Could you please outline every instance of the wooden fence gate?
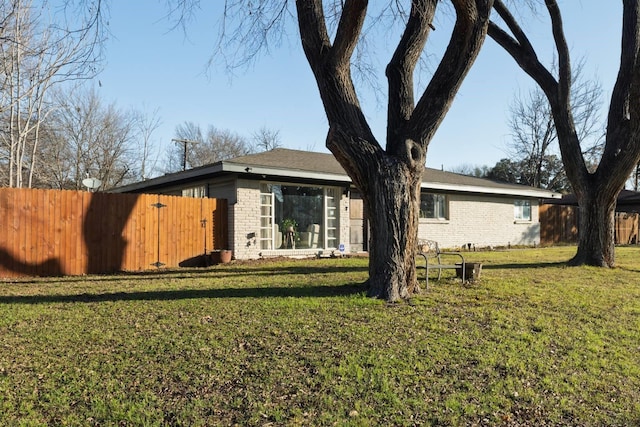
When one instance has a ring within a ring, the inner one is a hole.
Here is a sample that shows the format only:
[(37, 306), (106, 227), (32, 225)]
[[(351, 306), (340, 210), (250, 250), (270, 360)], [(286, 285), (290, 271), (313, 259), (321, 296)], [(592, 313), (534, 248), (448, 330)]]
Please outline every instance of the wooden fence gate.
[(162, 267), (176, 267), (182, 265), (193, 265), (192, 261), (214, 250), (227, 248), (227, 204), (225, 199), (189, 198), (163, 195), (95, 193), (75, 191), (20, 189), (2, 188), (0, 192), (0, 277), (70, 275), (111, 273), (121, 271), (139, 271)]

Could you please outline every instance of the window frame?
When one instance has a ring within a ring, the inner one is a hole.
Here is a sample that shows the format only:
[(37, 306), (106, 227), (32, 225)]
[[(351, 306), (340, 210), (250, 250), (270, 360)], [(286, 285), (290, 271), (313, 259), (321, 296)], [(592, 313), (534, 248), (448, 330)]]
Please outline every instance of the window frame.
[[(530, 199), (515, 199), (513, 204), (514, 208), (514, 222), (520, 222), (527, 223), (532, 221), (533, 217), (532, 204)], [(525, 216), (525, 213), (528, 209), (528, 216)]]
[[(449, 220), (449, 198), (447, 194), (443, 193), (430, 192), (426, 191), (420, 191), (419, 221), (434, 221), (440, 222)], [(423, 203), (429, 203), (424, 199), (428, 196), (434, 198), (434, 206), (433, 211), (438, 213), (433, 216), (425, 216), (428, 210), (423, 208)]]
[[(297, 248), (295, 249), (331, 250), (337, 248), (340, 241), (340, 206), (342, 195), (342, 187), (270, 181), (261, 181), (260, 186), (260, 204), (261, 208), (260, 235), (260, 247), (264, 250), (275, 250), (290, 251), (292, 248), (282, 248), (276, 247), (276, 228), (278, 215), (276, 205), (277, 196), (274, 192), (274, 188), (291, 187), (304, 187), (322, 191), (322, 211), (320, 224), (322, 228), (321, 239), (317, 248)], [(306, 230), (297, 230), (298, 234)]]

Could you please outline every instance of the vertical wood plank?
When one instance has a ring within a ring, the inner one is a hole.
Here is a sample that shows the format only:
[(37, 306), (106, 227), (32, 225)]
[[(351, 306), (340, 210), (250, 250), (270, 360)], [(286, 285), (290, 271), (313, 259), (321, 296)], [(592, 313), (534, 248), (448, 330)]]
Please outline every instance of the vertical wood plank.
[(8, 270), (5, 264), (8, 260), (6, 244), (6, 240), (9, 233), (7, 221), (8, 210), (7, 203), (8, 203), (7, 196), (7, 192), (5, 188), (0, 188), (0, 277), (8, 277)]
[[(94, 193), (74, 191), (19, 189), (0, 189), (0, 277), (35, 275), (104, 273), (122, 270), (135, 271), (151, 269), (158, 260), (168, 267), (176, 267), (183, 261), (199, 257), (212, 250), (227, 247), (227, 221), (226, 200), (190, 198), (171, 196)], [(167, 206), (162, 208), (152, 207), (159, 202)]]
[(72, 264), (74, 271), (81, 272), (78, 274), (84, 274), (86, 271), (86, 245), (84, 239), (83, 231), (82, 227), (84, 222), (85, 202), (86, 192), (75, 192), (74, 203), (74, 211), (72, 217), (72, 229), (75, 236), (73, 240), (77, 244), (72, 248), (72, 252), (74, 259)]

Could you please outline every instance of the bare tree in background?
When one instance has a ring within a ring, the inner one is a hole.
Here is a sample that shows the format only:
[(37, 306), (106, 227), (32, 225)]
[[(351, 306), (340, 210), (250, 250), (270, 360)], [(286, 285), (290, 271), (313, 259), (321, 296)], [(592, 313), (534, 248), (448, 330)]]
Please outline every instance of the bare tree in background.
[(255, 150), (256, 152), (269, 151), (281, 147), (280, 132), (279, 130), (273, 130), (263, 126), (257, 131), (253, 133), (252, 137), (254, 142)]
[(565, 170), (580, 206), (578, 251), (569, 264), (577, 265), (584, 264), (607, 267), (615, 266), (614, 227), (614, 214), (617, 197), (631, 173), (640, 160), (640, 0), (623, 0), (621, 56), (618, 74), (610, 101), (604, 150), (596, 169), (591, 171), (585, 159), (572, 107), (572, 69), (568, 44), (564, 32), (560, 8), (555, 0), (544, 0), (550, 20), (558, 66), (556, 70), (551, 70), (540, 62), (539, 56), (516, 18), (502, 0), (495, 0), (494, 7), (502, 22), (492, 21), (489, 28), (489, 35), (511, 55), (517, 63), (539, 86), (549, 101)]
[(153, 134), (162, 125), (158, 107), (149, 113), (144, 109), (136, 113), (135, 127), (137, 130), (137, 143), (138, 153), (137, 153), (139, 168), (139, 174), (138, 178), (144, 180), (150, 178), (157, 166), (160, 154), (157, 145), (153, 140)]
[[(519, 165), (519, 183), (539, 188), (560, 189), (565, 178), (564, 170), (556, 168), (557, 160), (557, 135), (552, 112), (547, 98), (540, 88), (536, 87), (525, 95), (517, 94), (510, 107), (509, 125), (512, 139), (507, 145), (507, 152), (511, 161)], [(573, 70), (572, 87), (572, 102), (571, 107), (577, 133), (585, 152), (595, 152), (603, 143), (603, 135), (598, 116), (602, 93), (601, 85), (596, 81), (584, 78), (584, 61), (580, 61)]]
[(167, 172), (173, 172), (187, 168), (192, 168), (252, 153), (254, 149), (247, 139), (231, 131), (223, 129), (218, 129), (213, 126), (209, 126), (205, 135), (199, 125), (188, 121), (177, 126), (174, 140), (176, 144), (169, 149), (166, 166)]
[(0, 159), (7, 175), (5, 185), (12, 187), (32, 186), (39, 161), (37, 154), (39, 149), (41, 125), (53, 110), (47, 97), (52, 88), (64, 82), (92, 77), (96, 73), (99, 62), (103, 28), (101, 20), (101, 0), (85, 0), (77, 3), (73, 0), (59, 1), (7, 0), (0, 5), (0, 21), (2, 25), (0, 32), (0, 116), (6, 125), (0, 132)]
[[(316, 81), (329, 126), (326, 144), (363, 195), (366, 216), (370, 219), (371, 239), (369, 255), (368, 294), (391, 302), (408, 298), (419, 289), (415, 265), (417, 241), (420, 189), (428, 145), (450, 107), (454, 97), (477, 56), (486, 36), (492, 0), (451, 0), (455, 20), (448, 45), (424, 90), (414, 88), (415, 69), (425, 51), (439, 0), (426, 0), (377, 2), (370, 11), (367, 0), (326, 1), (316, 0), (296, 0), (295, 11), (289, 10), (290, 1), (278, 0), (247, 1), (226, 0), (220, 40), (221, 52), (239, 53), (237, 64), (251, 62), (259, 51), (269, 48), (270, 42), (278, 43), (286, 32), (283, 17), (296, 16), (303, 49)], [(387, 40), (398, 40), (385, 69), (388, 84), (387, 129), (384, 147), (374, 135), (361, 108), (351, 72), (359, 56), (367, 17), (372, 26), (366, 30), (385, 32)], [(188, 9), (193, 2), (175, 2)], [(397, 18), (391, 25), (386, 17)], [(400, 30), (391, 37), (391, 29)]]
[(253, 149), (249, 141), (243, 137), (229, 130), (223, 129), (218, 129), (213, 126), (209, 126), (203, 144), (197, 144), (193, 147), (195, 158), (192, 162), (193, 166), (198, 166), (245, 155), (252, 153)]
[(58, 91), (55, 98), (56, 108), (47, 122), (47, 135), (52, 139), (43, 152), (46, 156), (41, 156), (47, 164), (55, 160), (56, 164), (51, 164), (50, 169), (58, 172), (58, 180), (55, 184), (60, 188), (83, 189), (82, 182), (87, 177), (97, 178), (102, 181), (101, 191), (132, 181), (137, 177), (138, 151), (135, 147), (137, 133), (138, 115), (134, 112), (121, 110), (114, 104), (104, 104), (94, 88), (81, 88), (74, 91)]
[(482, 165), (482, 166), (465, 163), (448, 169), (449, 172), (455, 173), (463, 175), (483, 178), (486, 177), (490, 169), (490, 167), (486, 165)]

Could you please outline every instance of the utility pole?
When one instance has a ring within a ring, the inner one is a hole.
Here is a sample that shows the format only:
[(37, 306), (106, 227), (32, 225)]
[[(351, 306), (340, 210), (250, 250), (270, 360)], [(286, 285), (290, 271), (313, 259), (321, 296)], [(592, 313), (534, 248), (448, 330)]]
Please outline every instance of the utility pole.
[(172, 139), (172, 141), (177, 143), (181, 143), (184, 145), (183, 158), (183, 164), (182, 171), (186, 170), (187, 156), (187, 144), (196, 144), (200, 142), (198, 141), (183, 139)]

